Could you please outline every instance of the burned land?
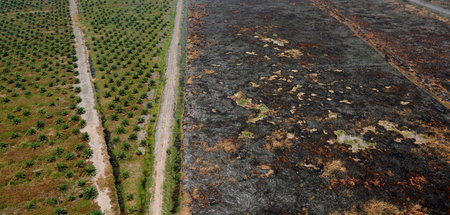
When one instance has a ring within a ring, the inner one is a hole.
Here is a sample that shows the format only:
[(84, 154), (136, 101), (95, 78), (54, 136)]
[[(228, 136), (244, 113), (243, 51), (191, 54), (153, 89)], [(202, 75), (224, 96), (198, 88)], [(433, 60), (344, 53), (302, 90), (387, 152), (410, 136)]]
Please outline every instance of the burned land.
[[(327, 8), (316, 7), (317, 1), (228, 0), (224, 1), (190, 0), (189, 7), (188, 42), (188, 65), (185, 76), (186, 103), (184, 119), (183, 162), (183, 211), (195, 214), (331, 214), (357, 213), (370, 214), (446, 214), (450, 211), (449, 110), (433, 96), (433, 90), (400, 72), (402, 66), (388, 61), (394, 53), (401, 61), (410, 62), (409, 55), (434, 64), (429, 71), (426, 63), (413, 63), (415, 74), (448, 90), (443, 80), (448, 79), (448, 41), (443, 41), (444, 36), (449, 34), (449, 21), (442, 17), (422, 16), (414, 11), (406, 11), (397, 14), (409, 13), (410, 17), (417, 16), (429, 30), (400, 38), (411, 42), (398, 41), (385, 47), (401, 47), (385, 54), (383, 49), (375, 50), (367, 38), (350, 29), (351, 24), (335, 18)], [(386, 37), (374, 36), (387, 43), (402, 31), (411, 33), (414, 20), (399, 17), (380, 6), (385, 1), (393, 7), (418, 8), (399, 2), (376, 0), (373, 7), (365, 8), (361, 0), (354, 4), (345, 5), (345, 1), (338, 1), (350, 15), (369, 22), (383, 33)], [(428, 32), (436, 41), (423, 46), (419, 36)], [(390, 27), (369, 16), (370, 11), (388, 20), (393, 20)], [(431, 34), (434, 28), (442, 30)], [(351, 15), (352, 10), (359, 13)]]

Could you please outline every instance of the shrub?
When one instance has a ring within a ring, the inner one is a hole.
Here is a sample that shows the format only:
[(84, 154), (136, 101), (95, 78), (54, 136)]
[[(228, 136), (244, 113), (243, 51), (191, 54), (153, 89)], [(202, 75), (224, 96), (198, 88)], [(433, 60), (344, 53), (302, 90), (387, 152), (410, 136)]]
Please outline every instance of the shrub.
[(129, 194), (128, 193), (126, 197), (127, 201), (132, 201), (134, 199), (134, 195), (130, 193)]
[(42, 142), (48, 140), (47, 136), (44, 134), (40, 134), (38, 138), (39, 141)]
[(121, 125), (116, 129), (116, 133), (119, 134), (124, 134), (126, 131), (125, 127), (122, 125)]
[(142, 129), (140, 127), (136, 125), (135, 127), (134, 125), (133, 131), (137, 132)]
[(58, 147), (55, 149), (55, 153), (56, 155), (60, 155), (64, 153), (64, 149), (60, 147)]
[(25, 208), (29, 210), (34, 209), (35, 209), (36, 205), (35, 203), (30, 201), (31, 202), (27, 202), (25, 205)]
[(133, 140), (137, 140), (138, 137), (136, 133), (134, 133), (130, 134), (130, 136), (128, 138), (128, 140), (135, 141)]
[(67, 159), (65, 160), (72, 160), (76, 157), (75, 153), (71, 152), (67, 154), (65, 158)]
[(90, 215), (104, 215), (100, 210), (96, 210), (94, 211), (93, 211), (87, 214)]
[(90, 176), (94, 176), (96, 172), (96, 168), (92, 165), (88, 165), (85, 169), (86, 173)]
[(93, 199), (97, 197), (98, 193), (98, 191), (93, 187), (91, 186), (85, 189), (83, 197), (86, 199)]
[(58, 172), (62, 172), (66, 170), (68, 167), (65, 163), (59, 162), (58, 164), (57, 162), (56, 168)]
[(119, 115), (117, 113), (113, 113), (111, 116), (111, 120), (116, 121), (120, 120), (119, 119)]
[(52, 205), (53, 205), (53, 206), (58, 204), (58, 202), (56, 198), (48, 198), (46, 201), (47, 204)]
[(78, 115), (73, 115), (72, 117), (71, 115), (70, 121), (75, 121), (73, 122), (78, 121), (80, 120), (80, 119)]
[(80, 187), (82, 187), (86, 185), (86, 184), (85, 180), (81, 179), (77, 181), (77, 185)]
[(26, 175), (25, 174), (24, 172), (20, 171), (18, 171), (15, 175), (16, 178), (19, 179), (24, 179)]
[(79, 107), (78, 109), (77, 107), (77, 114), (79, 114), (80, 115), (85, 113), (86, 112), (84, 108), (83, 107)]
[(0, 149), (3, 149), (7, 147), (9, 145), (7, 143), (1, 142), (0, 143)]
[(80, 134), (80, 129), (76, 128), (75, 127), (72, 131), (73, 136), (74, 135), (76, 135)]
[(84, 149), (84, 145), (79, 143), (75, 146), (75, 149), (78, 151), (80, 151)]
[(62, 192), (67, 191), (68, 185), (66, 184), (61, 184), (58, 186), (58, 190)]
[(26, 160), (24, 163), (24, 167), (27, 168), (28, 168), (34, 165), (34, 161), (32, 160)]
[(10, 138), (13, 139), (15, 139), (19, 137), (20, 136), (18, 132), (15, 132), (11, 133), (11, 134)]
[(133, 118), (134, 116), (135, 115), (131, 112), (127, 113), (127, 115), (128, 118)]
[(37, 170), (39, 171), (34, 171), (33, 177), (36, 178), (40, 176), (41, 176), (42, 172), (41, 170)]
[(21, 119), (19, 118), (14, 118), (13, 120), (13, 124), (16, 125), (20, 124), (21, 123)]
[(112, 138), (112, 142), (111, 140), (112, 144), (116, 144), (120, 142), (120, 138), (119, 137), (116, 137)]
[(77, 160), (75, 164), (75, 167), (80, 168), (81, 168), (85, 166), (85, 161), (83, 160)]
[(132, 206), (128, 209), (128, 213), (131, 214), (133, 214), (137, 212), (138, 210), (136, 206)]
[(57, 123), (58, 125), (64, 123), (64, 120), (62, 118), (58, 118), (56, 121), (56, 125)]
[(87, 122), (85, 120), (81, 120), (80, 123), (80, 127), (83, 128), (87, 125)]
[(66, 209), (64, 208), (56, 208), (55, 211), (55, 215), (64, 215), (68, 213)]
[(32, 127), (32, 128), (27, 129), (25, 133), (26, 135), (30, 136), (36, 134), (36, 130)]
[(90, 158), (91, 157), (93, 153), (92, 149), (88, 148), (85, 148), (83, 151), (83, 157), (86, 158)]
[(142, 117), (138, 118), (137, 122), (138, 120), (138, 123), (144, 123), (145, 121), (146, 120)]
[(125, 151), (128, 151), (131, 147), (131, 145), (127, 142), (125, 142), (122, 147)]
[(122, 160), (127, 158), (125, 157), (127, 157), (125, 152), (123, 151), (119, 151), (117, 156), (119, 160), (120, 158)]
[(36, 126), (38, 129), (42, 129), (46, 126), (45, 125), (44, 121), (40, 120), (39, 120), (36, 125)]
[(140, 146), (144, 147), (148, 145), (147, 144), (145, 140), (141, 140), (140, 142)]
[(125, 180), (126, 179), (130, 177), (130, 173), (128, 171), (124, 171), (122, 174), (122, 176)]
[(89, 134), (87, 132), (83, 132), (82, 135), (82, 137), (81, 137), (83, 141), (88, 141), (89, 139)]
[(139, 149), (137, 149), (135, 153), (135, 154), (139, 156), (143, 154), (143, 152)]
[(27, 110), (24, 110), (23, 113), (24, 116), (30, 116), (31, 114), (31, 112)]
[(49, 156), (47, 159), (47, 162), (55, 162), (56, 160), (56, 156), (52, 155), (53, 156)]
[(73, 173), (72, 171), (68, 171), (70, 172), (66, 172), (65, 177), (68, 178), (72, 178), (74, 174)]

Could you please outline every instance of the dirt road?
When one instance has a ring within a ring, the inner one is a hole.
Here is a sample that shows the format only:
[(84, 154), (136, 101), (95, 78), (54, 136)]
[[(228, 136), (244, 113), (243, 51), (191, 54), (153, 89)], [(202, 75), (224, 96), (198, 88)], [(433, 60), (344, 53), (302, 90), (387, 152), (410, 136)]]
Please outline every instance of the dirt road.
[(422, 0), (408, 0), (408, 1), (413, 3), (427, 8), (431, 10), (442, 14), (446, 16), (450, 17), (450, 10), (445, 9), (436, 5), (428, 3)]
[(155, 158), (153, 177), (152, 198), (149, 207), (149, 214), (157, 215), (162, 214), (163, 194), (163, 187), (165, 175), (165, 167), (167, 154), (166, 152), (171, 142), (171, 138), (173, 130), (175, 108), (175, 104), (177, 95), (177, 89), (179, 85), (179, 68), (178, 61), (179, 51), (180, 31), (182, 7), (182, 0), (178, 0), (177, 5), (173, 32), (167, 58), (166, 81), (162, 97), (160, 110), (157, 122), (157, 128), (156, 128), (154, 152)]
[(107, 152), (106, 145), (102, 132), (102, 128), (98, 114), (95, 108), (95, 98), (93, 86), (91, 82), (91, 76), (89, 70), (89, 64), (87, 54), (87, 49), (83, 41), (83, 34), (79, 26), (77, 19), (78, 9), (75, 0), (70, 0), (70, 9), (72, 21), (72, 25), (75, 36), (75, 40), (77, 61), (77, 69), (79, 73), (78, 77), (80, 81), (79, 87), (81, 87), (80, 97), (83, 99), (79, 106), (84, 108), (86, 112), (81, 116), (87, 123), (86, 127), (82, 129), (82, 132), (87, 132), (90, 138), (89, 145), (93, 151), (93, 154), (90, 160), (96, 168), (96, 174), (93, 180), (93, 182), (98, 191), (98, 195), (96, 201), (104, 214), (117, 214), (117, 206), (113, 206), (113, 202), (111, 193), (112, 191), (104, 184), (112, 184), (113, 180), (112, 171)]

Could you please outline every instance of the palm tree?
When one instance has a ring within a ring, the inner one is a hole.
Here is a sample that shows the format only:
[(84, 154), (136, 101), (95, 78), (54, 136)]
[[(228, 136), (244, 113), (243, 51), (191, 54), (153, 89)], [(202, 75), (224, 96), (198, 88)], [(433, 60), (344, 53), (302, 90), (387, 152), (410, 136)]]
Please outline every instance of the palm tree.
[(62, 208), (56, 208), (55, 211), (55, 215), (64, 215), (68, 213), (67, 210), (68, 209)]
[(98, 191), (93, 187), (91, 186), (85, 189), (83, 197), (86, 199), (93, 199), (97, 197), (98, 193)]
[(39, 120), (36, 125), (36, 126), (38, 129), (42, 129), (46, 126), (45, 125), (44, 121), (40, 120)]

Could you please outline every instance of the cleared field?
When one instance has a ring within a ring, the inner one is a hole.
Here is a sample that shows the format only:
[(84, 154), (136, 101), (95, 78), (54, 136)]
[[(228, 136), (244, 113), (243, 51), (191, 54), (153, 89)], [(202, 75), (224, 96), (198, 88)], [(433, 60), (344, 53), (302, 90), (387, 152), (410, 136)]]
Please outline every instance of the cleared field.
[(80, 18), (85, 35), (90, 57), (98, 101), (98, 108), (101, 114), (107, 142), (116, 178), (116, 185), (122, 210), (127, 213), (141, 213), (147, 209), (148, 200), (150, 197), (148, 191), (151, 184), (151, 175), (153, 163), (153, 147), (154, 123), (158, 114), (160, 95), (164, 81), (161, 77), (165, 67), (164, 63), (172, 26), (173, 9), (175, 1), (165, 0), (120, 0), (92, 1), (80, 0), (81, 11)]
[(95, 173), (95, 168), (87, 161), (92, 154), (85, 137), (79, 130), (86, 125), (80, 116), (85, 110), (76, 106), (82, 100), (77, 96), (80, 89), (73, 86), (79, 83), (75, 69), (76, 60), (69, 8), (69, 1), (62, 0), (46, 1), (38, 0), (16, 1), (6, 0), (0, 2), (0, 176), (0, 214), (89, 214), (98, 214), (98, 207), (93, 200), (98, 193), (91, 185), (91, 178)]
[[(450, 171), (449, 159), (450, 151), (449, 110), (429, 94), (434, 88), (412, 82), (389, 63), (385, 56), (381, 55), (346, 25), (315, 6), (309, 1), (230, 0), (222, 1), (192, 0), (189, 5), (188, 66), (186, 73), (186, 103), (184, 115), (183, 166), (183, 212), (195, 214), (446, 214), (450, 207), (448, 199)], [(383, 46), (396, 52), (400, 59), (416, 58), (415, 74), (441, 87), (448, 76), (448, 69), (445, 37), (448, 27), (439, 17), (407, 12), (409, 5), (386, 4), (384, 0), (362, 1), (333, 1), (349, 13), (349, 18), (362, 17), (370, 24), (393, 34), (386, 33), (387, 37), (374, 37), (393, 44)], [(428, 31), (415, 32), (411, 26), (420, 26)], [(367, 32), (364, 24), (355, 28)], [(434, 41), (425, 43), (427, 35)], [(420, 70), (432, 66), (431, 70)]]

